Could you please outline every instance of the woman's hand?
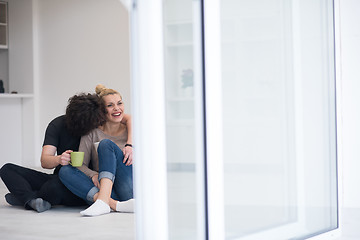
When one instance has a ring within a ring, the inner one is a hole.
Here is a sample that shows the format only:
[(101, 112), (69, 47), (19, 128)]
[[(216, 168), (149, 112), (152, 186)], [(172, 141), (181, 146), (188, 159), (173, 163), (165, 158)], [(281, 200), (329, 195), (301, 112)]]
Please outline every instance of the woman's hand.
[(131, 146), (127, 146), (122, 149), (124, 155), (123, 164), (124, 162), (126, 166), (128, 166), (132, 165), (133, 159), (133, 150)]
[(70, 153), (74, 151), (71, 150), (67, 150), (61, 154), (60, 157), (59, 164), (62, 165), (68, 165), (70, 162), (71, 158)]
[(95, 174), (92, 178), (92, 180), (95, 186), (100, 189), (100, 184), (98, 180), (99, 175), (97, 174)]

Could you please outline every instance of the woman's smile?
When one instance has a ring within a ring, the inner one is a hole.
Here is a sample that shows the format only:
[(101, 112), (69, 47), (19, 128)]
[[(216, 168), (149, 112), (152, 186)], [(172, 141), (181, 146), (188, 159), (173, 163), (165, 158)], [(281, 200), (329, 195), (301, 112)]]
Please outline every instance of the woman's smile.
[(103, 99), (106, 107), (107, 113), (107, 119), (110, 121), (114, 121), (118, 122), (122, 120), (123, 117), (124, 107), (122, 100), (120, 95), (116, 94), (109, 94), (111, 95), (104, 96)]

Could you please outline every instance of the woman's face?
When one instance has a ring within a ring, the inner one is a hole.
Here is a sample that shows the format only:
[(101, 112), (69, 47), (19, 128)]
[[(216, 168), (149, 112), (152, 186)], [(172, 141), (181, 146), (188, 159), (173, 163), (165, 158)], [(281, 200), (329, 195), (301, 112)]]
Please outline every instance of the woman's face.
[(111, 94), (103, 97), (103, 99), (105, 104), (106, 112), (107, 110), (106, 118), (107, 116), (107, 121), (111, 122), (120, 123), (123, 117), (124, 113), (124, 105), (120, 96), (121, 95), (115, 94)]

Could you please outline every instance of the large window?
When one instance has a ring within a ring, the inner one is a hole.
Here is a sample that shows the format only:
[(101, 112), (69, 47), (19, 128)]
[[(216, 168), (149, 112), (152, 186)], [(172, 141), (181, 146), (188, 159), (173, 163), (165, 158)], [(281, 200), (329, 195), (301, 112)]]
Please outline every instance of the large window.
[(338, 224), (337, 211), (336, 156), (334, 44), (333, 39), (333, 6), (331, 0), (296, 0), (292, 1), (284, 0), (222, 0), (221, 4), (222, 78), (223, 152), (224, 165), (225, 217), (226, 234), (227, 238), (245, 236), (287, 226), (289, 231), (285, 238), (302, 237), (309, 236), (337, 228)]

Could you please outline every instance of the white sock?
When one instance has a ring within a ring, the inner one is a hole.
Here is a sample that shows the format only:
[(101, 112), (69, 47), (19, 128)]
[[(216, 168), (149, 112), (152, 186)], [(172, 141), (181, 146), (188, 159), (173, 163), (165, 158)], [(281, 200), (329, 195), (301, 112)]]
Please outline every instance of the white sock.
[(107, 204), (103, 201), (99, 199), (97, 199), (92, 205), (83, 211), (80, 212), (81, 215), (86, 216), (96, 216), (104, 214), (110, 213), (110, 208), (108, 204)]
[(119, 202), (121, 201), (117, 201), (116, 206), (116, 211), (119, 212), (134, 212), (134, 199), (128, 199), (130, 200)]

